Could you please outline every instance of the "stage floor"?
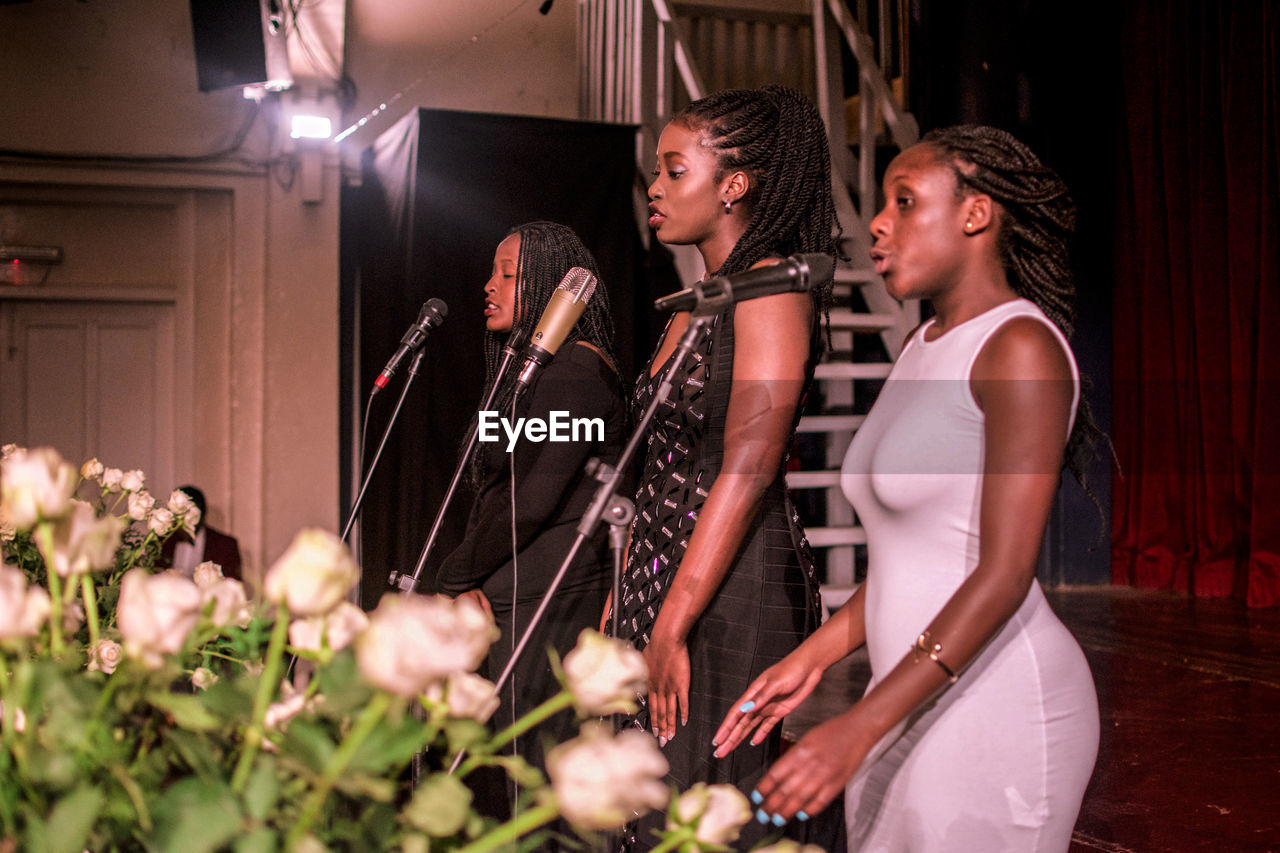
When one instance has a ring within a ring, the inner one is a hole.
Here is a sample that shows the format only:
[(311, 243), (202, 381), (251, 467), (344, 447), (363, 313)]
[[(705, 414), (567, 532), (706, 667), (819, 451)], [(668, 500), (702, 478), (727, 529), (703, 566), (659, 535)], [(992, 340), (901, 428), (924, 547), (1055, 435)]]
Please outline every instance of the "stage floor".
[[(1233, 601), (1200, 599), (1121, 587), (1048, 590), (1050, 604), (1083, 646), (1097, 684), (1102, 724), (1099, 758), (1085, 797), (1070, 853), (1152, 853), (1280, 851), (1280, 608), (1249, 609)], [(866, 683), (866, 658), (857, 654), (839, 666), (812, 697), (786, 721), (787, 737), (793, 737), (857, 699)]]

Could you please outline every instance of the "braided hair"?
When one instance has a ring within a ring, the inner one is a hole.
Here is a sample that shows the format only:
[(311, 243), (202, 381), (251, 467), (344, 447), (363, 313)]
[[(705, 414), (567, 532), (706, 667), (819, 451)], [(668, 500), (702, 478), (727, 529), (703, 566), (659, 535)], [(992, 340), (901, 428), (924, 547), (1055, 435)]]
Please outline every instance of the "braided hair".
[[(794, 89), (773, 85), (755, 89), (734, 89), (717, 92), (687, 105), (672, 120), (701, 133), (703, 145), (713, 150), (717, 160), (717, 182), (732, 171), (742, 170), (750, 176), (750, 187), (743, 201), (750, 205), (751, 217), (745, 230), (716, 274), (728, 275), (744, 271), (762, 259), (774, 255), (787, 256), (798, 253), (822, 253), (837, 257), (836, 240), (841, 231), (836, 215), (831, 186), (831, 166), (825, 126), (819, 111), (808, 98)], [(826, 316), (831, 306), (832, 281), (827, 281), (812, 290), (816, 308)]]
[[(549, 221), (533, 221), (511, 229), (506, 236), (517, 234), (521, 237), (517, 265), (513, 331), (523, 329), (527, 340), (531, 338), (555, 290), (568, 271), (574, 267), (583, 267), (597, 277), (597, 284), (583, 314), (567, 336), (562, 347), (582, 340), (596, 347), (617, 375), (618, 369), (613, 344), (615, 333), (607, 289), (600, 279), (597, 261), (571, 228)], [(485, 388), (486, 393), (496, 377), (501, 361), (501, 351), (509, 335), (486, 330), (484, 334)], [(514, 392), (518, 369), (509, 369), (492, 405), (500, 411), (510, 404)], [(477, 489), (483, 481), (483, 454), (476, 453), (471, 461), (471, 482)]]
[[(920, 141), (935, 148), (954, 171), (959, 197), (980, 193), (988, 195), (1001, 206), (997, 247), (1009, 284), (1016, 294), (1034, 303), (1069, 339), (1073, 331), (1075, 286), (1068, 253), (1076, 222), (1076, 209), (1065, 183), (1053, 170), (1043, 164), (1029, 148), (1006, 131), (987, 126), (961, 125), (930, 131)], [(1080, 395), (1076, 418), (1066, 446), (1064, 462), (1096, 505), (1097, 500), (1086, 484), (1086, 468), (1096, 454), (1097, 445), (1108, 441), (1095, 422), (1086, 397)]]

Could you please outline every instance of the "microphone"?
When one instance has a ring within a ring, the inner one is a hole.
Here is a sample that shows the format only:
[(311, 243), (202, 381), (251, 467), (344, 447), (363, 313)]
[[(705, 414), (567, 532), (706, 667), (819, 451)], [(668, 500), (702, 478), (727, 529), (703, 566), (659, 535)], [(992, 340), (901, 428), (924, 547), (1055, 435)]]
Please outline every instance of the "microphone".
[(720, 311), (730, 304), (779, 293), (809, 291), (813, 283), (830, 279), (834, 271), (834, 259), (825, 253), (796, 254), (776, 264), (726, 276), (715, 277), (656, 300), (654, 304), (656, 309), (662, 311), (690, 311), (702, 305)]
[(386, 385), (404, 358), (419, 349), (425, 341), (431, 329), (441, 325), (448, 313), (447, 305), (439, 298), (433, 298), (424, 303), (416, 320), (405, 333), (398, 348), (376, 379), (371, 393), (376, 393)]
[(526, 360), (517, 379), (517, 394), (528, 386), (536, 370), (550, 361), (585, 310), (588, 302), (595, 290), (598, 280), (590, 271), (581, 267), (573, 267), (568, 271), (551, 296), (526, 350)]

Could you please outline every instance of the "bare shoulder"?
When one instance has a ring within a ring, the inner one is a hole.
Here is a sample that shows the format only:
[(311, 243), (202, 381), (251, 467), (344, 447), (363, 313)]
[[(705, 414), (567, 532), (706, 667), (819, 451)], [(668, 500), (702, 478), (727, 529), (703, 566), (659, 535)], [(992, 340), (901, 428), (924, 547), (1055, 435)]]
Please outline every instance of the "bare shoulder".
[(971, 381), (1024, 379), (1041, 380), (1071, 380), (1073, 375), (1070, 361), (1059, 339), (1045, 323), (1033, 317), (1015, 317), (1003, 324), (990, 336), (976, 358), (970, 376)]

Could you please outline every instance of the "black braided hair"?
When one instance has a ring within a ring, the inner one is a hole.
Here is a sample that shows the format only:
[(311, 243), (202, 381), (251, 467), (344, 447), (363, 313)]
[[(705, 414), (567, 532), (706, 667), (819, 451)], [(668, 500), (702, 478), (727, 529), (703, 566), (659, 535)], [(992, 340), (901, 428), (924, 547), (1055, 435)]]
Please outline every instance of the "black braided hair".
[[(584, 267), (599, 280), (584, 312), (561, 346), (568, 346), (577, 341), (585, 341), (600, 350), (609, 366), (617, 373), (617, 359), (613, 345), (615, 331), (609, 305), (608, 291), (600, 277), (596, 260), (571, 228), (549, 221), (533, 221), (511, 229), (506, 236), (517, 234), (521, 237), (518, 257), (513, 330), (522, 329), (530, 339), (553, 293), (568, 271), (574, 267)], [(510, 333), (497, 333), (486, 330), (484, 336), (485, 379), (484, 388), (486, 393), (494, 380), (501, 362), (501, 351)], [(514, 364), (508, 371), (492, 406), (501, 412), (510, 404), (520, 364)], [(477, 489), (483, 481), (483, 454), (476, 453), (471, 462), (471, 483)]]
[[(749, 224), (720, 269), (709, 272), (725, 276), (744, 271), (765, 257), (801, 253), (824, 253), (836, 258), (839, 229), (831, 188), (831, 166), (825, 126), (818, 110), (808, 98), (794, 89), (773, 85), (755, 89), (722, 90), (691, 103), (672, 119), (701, 134), (702, 144), (714, 151), (718, 162), (717, 181), (732, 171), (743, 170), (752, 178), (744, 202), (750, 206)], [(831, 280), (812, 290), (816, 309), (826, 316), (831, 306)]]
[[(1065, 183), (1053, 170), (1043, 164), (1029, 148), (1006, 131), (987, 126), (961, 125), (930, 131), (920, 141), (935, 148), (954, 171), (959, 196), (984, 193), (999, 204), (998, 247), (1009, 284), (1017, 295), (1032, 301), (1069, 339), (1073, 331), (1075, 286), (1068, 253), (1076, 225), (1076, 209)], [(1086, 471), (1100, 444), (1110, 444), (1096, 424), (1086, 397), (1081, 393), (1076, 418), (1067, 443), (1064, 462), (1092, 500), (1098, 502), (1086, 483)]]

